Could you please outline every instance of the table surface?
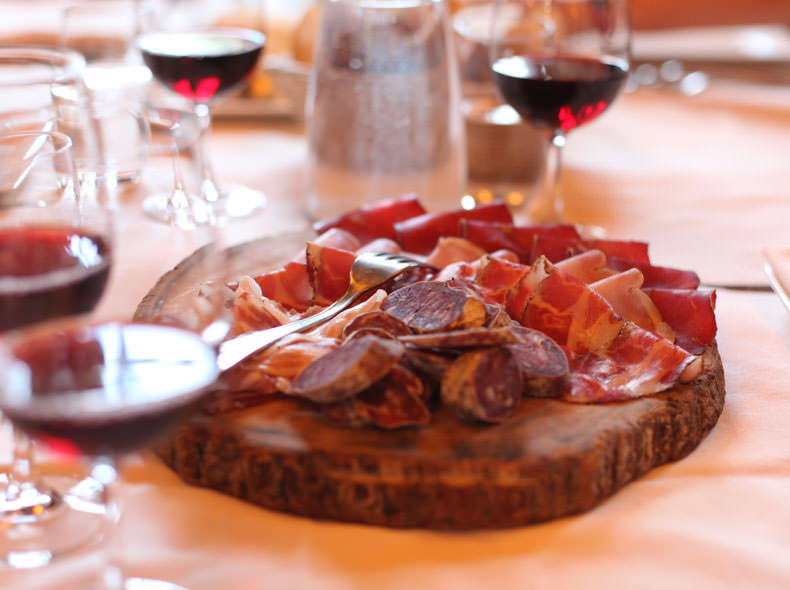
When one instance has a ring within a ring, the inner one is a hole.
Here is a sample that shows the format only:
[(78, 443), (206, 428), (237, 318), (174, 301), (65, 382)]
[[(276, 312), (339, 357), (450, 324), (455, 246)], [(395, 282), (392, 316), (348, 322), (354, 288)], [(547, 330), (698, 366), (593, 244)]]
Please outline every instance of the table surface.
[[(122, 555), (131, 574), (163, 578), (194, 589), (391, 588), (414, 586), (437, 588), (707, 588), (790, 588), (790, 319), (773, 294), (720, 291), (718, 301), (719, 345), (725, 368), (727, 398), (719, 424), (697, 450), (684, 460), (655, 470), (586, 514), (515, 530), (458, 534), (397, 530), (318, 521), (268, 511), (208, 490), (185, 486), (153, 456), (142, 455), (125, 470)], [(761, 248), (788, 245), (785, 231), (790, 215), (790, 89), (721, 84), (693, 99), (665, 91), (643, 91), (623, 97), (602, 119), (570, 136), (563, 187), (571, 214), (578, 222), (602, 225), (614, 236), (649, 240), (653, 259), (657, 264), (695, 268), (707, 282), (763, 284)], [(301, 215), (306, 149), (301, 131), (284, 124), (251, 122), (217, 124), (211, 145), (219, 176), (266, 190), (272, 203), (261, 215), (233, 226), (234, 239), (306, 227)], [(140, 193), (123, 196), (119, 219), (119, 260), (100, 314), (127, 317), (165, 266), (170, 231), (140, 215)], [(80, 588), (96, 556), (81, 555), (35, 572), (1, 572), (1, 588)]]

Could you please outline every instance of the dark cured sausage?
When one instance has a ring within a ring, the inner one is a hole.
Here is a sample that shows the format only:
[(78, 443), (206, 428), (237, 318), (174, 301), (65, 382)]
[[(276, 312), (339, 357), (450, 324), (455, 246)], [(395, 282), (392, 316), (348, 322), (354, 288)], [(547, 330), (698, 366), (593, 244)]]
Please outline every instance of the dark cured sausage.
[(368, 335), (345, 342), (335, 349), (311, 363), (294, 379), (288, 393), (322, 403), (337, 401), (352, 396), (369, 387), (387, 374), (404, 353), (404, 345), (396, 341), (382, 338), (372, 335)]
[(382, 305), (382, 310), (400, 319), (415, 332), (424, 333), (447, 331), (483, 326), (487, 317), (485, 304), (481, 300), (462, 291), (437, 282), (418, 282), (400, 289), (387, 296)]
[(409, 335), (414, 333), (404, 322), (390, 314), (378, 311), (373, 311), (359, 315), (346, 325), (343, 331), (344, 338), (361, 329), (366, 328), (375, 328), (394, 336)]
[(446, 353), (423, 350), (407, 349), (406, 353), (404, 358), (411, 369), (415, 372), (434, 384), (438, 384), (446, 370), (458, 355), (454, 353), (446, 354)]
[(490, 348), (467, 352), (456, 359), (445, 372), (442, 378), (440, 391), (442, 402), (448, 405), (463, 419), (490, 422), (500, 422), (513, 414), (522, 396), (522, 379), (521, 372), (510, 351), (504, 348)]
[(522, 342), (505, 347), (511, 352), (521, 371), (524, 384), (523, 394), (532, 397), (556, 397), (562, 394), (569, 382), (569, 365), (567, 357), (561, 348), (552, 339), (541, 332), (527, 328), (520, 327), (512, 330)]
[(511, 328), (471, 328), (473, 329), (405, 336), (399, 337), (400, 341), (407, 345), (422, 349), (440, 349), (475, 348), (520, 343), (521, 339), (517, 332)]
[(325, 418), (336, 425), (357, 428), (371, 425), (386, 429), (392, 429), (410, 426), (420, 426), (428, 424), (430, 420), (430, 412), (424, 402), (424, 383), (406, 368), (396, 365), (388, 375), (360, 394), (351, 398), (322, 406), (321, 411)]

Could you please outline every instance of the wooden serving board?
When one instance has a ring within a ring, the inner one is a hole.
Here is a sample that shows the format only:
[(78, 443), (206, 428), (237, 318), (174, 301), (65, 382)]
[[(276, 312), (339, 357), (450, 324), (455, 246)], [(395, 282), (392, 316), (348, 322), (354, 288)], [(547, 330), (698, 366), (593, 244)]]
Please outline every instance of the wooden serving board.
[[(312, 517), (400, 527), (463, 529), (513, 527), (586, 511), (652, 468), (688, 455), (714, 426), (725, 402), (722, 364), (715, 345), (705, 353), (705, 371), (698, 380), (658, 395), (620, 403), (583, 405), (548, 399), (523, 399), (516, 416), (498, 425), (465, 424), (443, 408), (435, 413), (430, 427), (392, 431), (342, 429), (326, 424), (307, 402), (280, 397), (259, 407), (218, 416), (197, 416), (158, 449), (160, 456), (186, 482), (215, 489), (266, 507)], [(232, 269), (259, 270), (291, 257), (306, 235), (250, 242), (231, 251)], [(199, 252), (163, 277), (137, 310), (137, 319), (151, 319), (193, 283), (200, 260)]]

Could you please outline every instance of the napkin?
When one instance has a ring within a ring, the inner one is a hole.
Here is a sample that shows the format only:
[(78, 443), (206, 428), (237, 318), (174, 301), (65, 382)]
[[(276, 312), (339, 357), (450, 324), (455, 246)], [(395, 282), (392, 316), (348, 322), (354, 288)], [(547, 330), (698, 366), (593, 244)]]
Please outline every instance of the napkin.
[(786, 308), (790, 311), (790, 248), (764, 248), (763, 255), (766, 260), (764, 268), (765, 272), (769, 279), (774, 290), (777, 294)]

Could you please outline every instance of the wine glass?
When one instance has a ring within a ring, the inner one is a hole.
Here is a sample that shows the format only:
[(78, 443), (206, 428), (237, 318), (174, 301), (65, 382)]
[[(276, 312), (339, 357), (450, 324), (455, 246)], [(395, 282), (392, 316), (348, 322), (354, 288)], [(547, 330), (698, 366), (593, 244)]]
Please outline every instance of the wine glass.
[[(0, 332), (4, 333), (49, 319), (89, 313), (98, 303), (108, 279), (112, 256), (112, 221), (110, 211), (101, 192), (87, 189), (87, 183), (78, 182), (70, 138), (58, 132), (20, 132), (0, 136), (0, 310)], [(0, 562), (13, 567), (32, 567), (45, 564), (55, 557), (93, 543), (100, 532), (101, 522), (93, 512), (76, 509), (66, 502), (70, 487), (80, 481), (70, 477), (48, 477), (43, 483), (37, 471), (30, 442), (16, 431), (11, 473), (6, 476), (4, 493), (0, 499)]]
[[(242, 88), (253, 72), (264, 47), (266, 38), (262, 32), (250, 29), (225, 27), (206, 27), (155, 31), (141, 35), (137, 41), (137, 46), (156, 80), (171, 91), (190, 102), (192, 108), (202, 123), (205, 137), (208, 133), (211, 122), (210, 106), (220, 98)], [(237, 185), (217, 185), (202, 138), (197, 149), (201, 168), (201, 197), (230, 217), (243, 217), (251, 214), (266, 205), (265, 195), (259, 191)], [(150, 216), (162, 220), (167, 220), (168, 195), (154, 195), (144, 200), (144, 209)]]
[[(121, 515), (116, 490), (119, 484), (117, 461), (120, 457), (149, 445), (165, 434), (194, 409), (218, 375), (215, 350), (193, 332), (172, 326), (110, 322), (94, 324), (78, 322), (56, 323), (37, 326), (17, 334), (7, 342), (5, 354), (0, 354), (0, 408), (14, 424), (32, 436), (59, 441), (92, 463), (92, 479), (101, 483), (101, 497), (108, 526), (112, 528)], [(106, 546), (104, 566), (99, 576), (99, 587), (108, 589), (137, 588), (175, 589), (180, 587), (162, 581), (125, 577), (122, 562), (112, 560)]]
[(549, 144), (542, 186), (539, 195), (528, 205), (528, 215), (535, 223), (558, 223), (567, 222), (559, 189), (562, 150), (568, 133), (580, 126), (594, 120), (608, 108), (622, 89), (628, 75), (630, 48), (630, 29), (627, 0), (501, 0), (496, 4), (491, 33), (491, 66), (498, 91), (506, 102), (543, 132)]

